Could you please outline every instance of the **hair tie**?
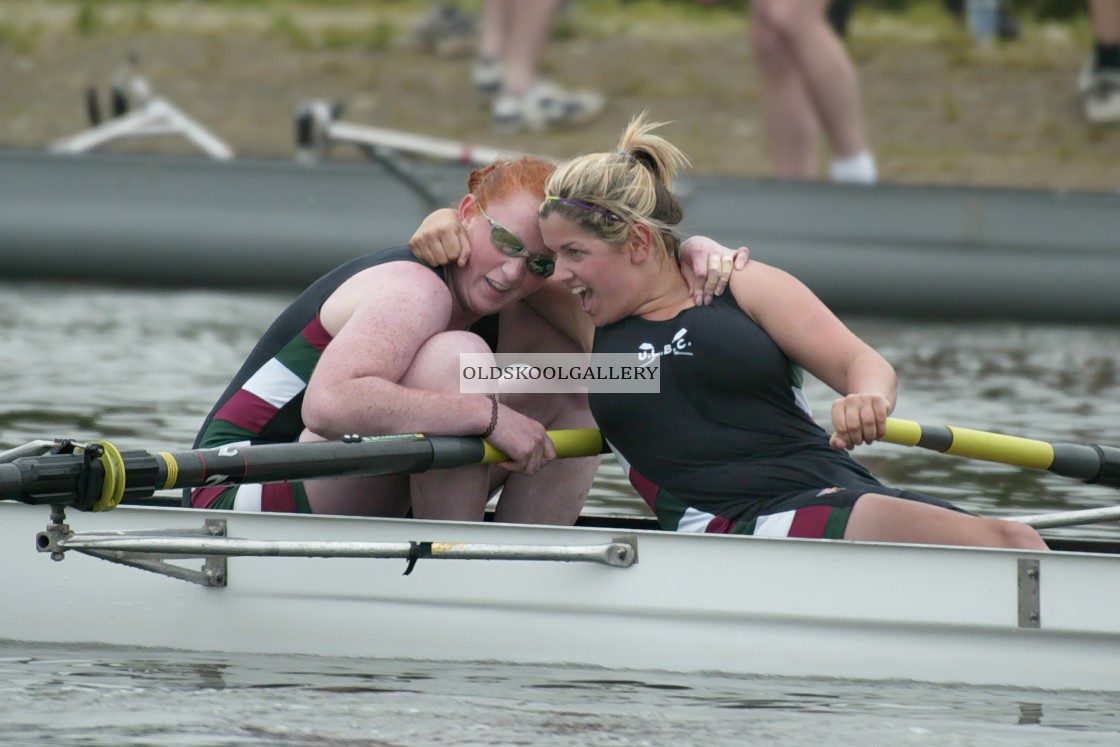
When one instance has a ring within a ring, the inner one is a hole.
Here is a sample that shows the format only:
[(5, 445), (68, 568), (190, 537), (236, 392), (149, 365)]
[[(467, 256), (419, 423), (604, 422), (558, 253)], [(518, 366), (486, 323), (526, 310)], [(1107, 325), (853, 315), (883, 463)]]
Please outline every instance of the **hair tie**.
[(552, 195), (547, 195), (544, 201), (558, 201), (578, 207), (582, 209), (598, 213), (604, 216), (609, 220), (614, 221), (622, 221), (623, 219), (615, 213), (603, 208), (587, 203), (568, 198)]

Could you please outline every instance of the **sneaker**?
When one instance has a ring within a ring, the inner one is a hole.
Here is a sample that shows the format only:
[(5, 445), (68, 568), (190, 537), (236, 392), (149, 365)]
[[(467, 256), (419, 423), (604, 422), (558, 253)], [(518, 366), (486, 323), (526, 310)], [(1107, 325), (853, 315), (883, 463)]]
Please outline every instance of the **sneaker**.
[(459, 57), (473, 54), (475, 48), (477, 19), (475, 15), (463, 10), (454, 4), (444, 3), (435, 6), (429, 14), (420, 18), (413, 26), (413, 35), (417, 42), (428, 51), (442, 57)]
[(1094, 80), (1094, 64), (1092, 59), (1089, 59), (1078, 72), (1077, 81), (1077, 89), (1078, 95), (1084, 97), (1092, 87)]
[(477, 58), (472, 69), (472, 80), (477, 93), (489, 103), (496, 97), (501, 90), (503, 75), (503, 62), (499, 59), (491, 59)]
[(1096, 73), (1093, 82), (1084, 98), (1084, 109), (1086, 118), (1091, 124), (1100, 125), (1120, 124), (1120, 73)]
[(551, 83), (539, 82), (524, 96), (502, 93), (495, 99), (492, 109), (492, 119), (495, 130), (502, 132), (514, 132), (528, 129), (539, 132), (551, 128), (582, 125), (592, 121), (605, 109), (605, 97), (598, 92), (587, 90), (569, 91)]

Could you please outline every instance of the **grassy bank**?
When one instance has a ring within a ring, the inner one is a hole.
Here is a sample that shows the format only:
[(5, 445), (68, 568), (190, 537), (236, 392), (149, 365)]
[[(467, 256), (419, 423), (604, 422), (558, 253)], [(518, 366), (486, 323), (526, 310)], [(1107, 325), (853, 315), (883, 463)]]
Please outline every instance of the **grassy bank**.
[[(424, 0), (284, 0), (36, 2), (13, 0), (0, 6), (0, 65), (5, 71), (5, 117), (0, 120), (0, 146), (37, 148), (85, 127), (81, 98), (87, 85), (106, 86), (130, 50), (140, 55), (142, 71), (156, 89), (231, 144), (239, 156), (292, 157), (292, 116), (299, 102), (313, 97), (345, 102), (348, 121), (557, 155), (610, 147), (629, 115), (643, 108), (675, 123), (667, 133), (691, 155), (697, 173), (768, 176), (769, 165), (759, 113), (757, 73), (746, 42), (746, 17), (735, 5), (647, 1), (577, 0), (561, 18), (543, 64), (546, 74), (568, 85), (601, 88), (611, 99), (603, 118), (583, 130), (497, 138), (469, 83), (469, 60), (434, 57), (414, 43), (412, 25), (432, 4)], [(848, 46), (860, 72), (869, 131), (885, 180), (1100, 189), (1120, 186), (1120, 131), (1089, 128), (1082, 120), (1073, 81), (1088, 52), (1090, 35), (1084, 17), (1058, 22), (1020, 16), (1021, 38), (1012, 43), (978, 47), (939, 2), (918, 2), (897, 13), (860, 3), (850, 26)], [(155, 138), (112, 148), (192, 152), (189, 146), (174, 139)]]

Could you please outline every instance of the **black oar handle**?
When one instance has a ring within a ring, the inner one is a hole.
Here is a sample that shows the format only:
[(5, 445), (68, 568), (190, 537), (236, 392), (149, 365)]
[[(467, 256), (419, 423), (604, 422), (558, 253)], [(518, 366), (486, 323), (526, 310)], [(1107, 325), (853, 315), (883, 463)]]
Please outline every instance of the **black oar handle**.
[[(12, 499), (27, 503), (72, 506), (81, 510), (109, 510), (126, 498), (145, 498), (161, 490), (327, 478), (403, 474), (504, 461), (508, 457), (476, 437), (407, 435), (347, 438), (337, 441), (231, 446), (173, 452), (119, 451), (106, 441), (89, 446), (83, 452), (19, 458), (0, 465), (0, 499)], [(549, 431), (559, 458), (601, 454), (605, 446), (597, 429)]]
[[(394, 436), (356, 440), (209, 448), (175, 452), (127, 451), (113, 461), (91, 460), (83, 453), (25, 457), (0, 466), (0, 498), (17, 500), (26, 503), (64, 505), (90, 511), (107, 497), (110, 509), (123, 498), (149, 497), (159, 490), (334, 477), (362, 476), (417, 472), (437, 466), (457, 466), (482, 462), (484, 445), (479, 438), (453, 437)], [(111, 497), (104, 495), (106, 488), (115, 492)]]
[[(164, 482), (158, 489), (227, 485), (336, 477), (364, 476), (419, 471), (430, 468), (434, 459), (433, 439), (416, 436), (401, 436), (366, 440), (273, 444), (245, 447), (228, 446), (156, 455), (165, 464), (161, 474)], [(481, 460), (482, 446), (478, 439), (462, 439), (474, 442), (474, 452)]]

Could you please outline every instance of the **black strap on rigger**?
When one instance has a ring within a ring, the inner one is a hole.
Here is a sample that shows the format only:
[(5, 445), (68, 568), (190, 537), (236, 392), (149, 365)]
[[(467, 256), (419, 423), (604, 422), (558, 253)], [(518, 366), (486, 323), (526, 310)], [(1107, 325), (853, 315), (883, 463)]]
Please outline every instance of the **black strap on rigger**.
[(409, 553), (407, 557), (407, 566), (403, 575), (407, 576), (411, 574), (418, 559), (423, 558), (432, 558), (432, 542), (409, 542)]

